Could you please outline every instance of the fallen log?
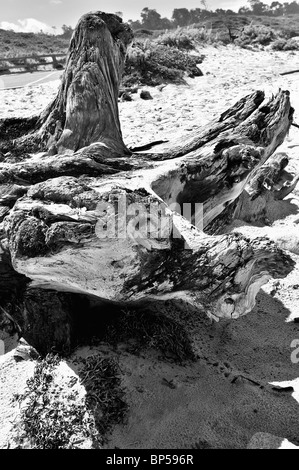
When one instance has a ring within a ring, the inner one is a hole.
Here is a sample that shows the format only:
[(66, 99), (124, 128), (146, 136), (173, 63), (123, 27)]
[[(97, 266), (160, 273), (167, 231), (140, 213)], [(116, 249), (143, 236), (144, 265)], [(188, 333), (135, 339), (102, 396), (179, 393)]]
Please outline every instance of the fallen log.
[[(119, 82), (126, 48), (132, 37), (132, 32), (118, 17), (98, 12), (83, 16), (74, 32), (60, 89), (55, 100), (39, 117), (28, 122), (22, 120), (21, 134), (9, 139), (10, 120), (1, 122), (0, 131), (4, 137), (0, 149), (4, 157), (0, 163), (0, 203), (5, 209), (0, 227), (6, 266), (25, 283), (25, 288), (19, 292), (13, 289), (9, 299), (1, 297), (0, 305), (12, 307), (9, 314), (17, 316), (26, 340), (29, 332), (32, 346), (41, 345), (37, 330), (54, 328), (46, 347), (53, 341), (58, 348), (71, 343), (71, 293), (89, 299), (105, 300), (122, 305), (133, 305), (158, 299), (181, 298), (204, 309), (211, 318), (237, 318), (252, 311), (258, 289), (271, 278), (285, 277), (295, 265), (292, 259), (267, 239), (250, 240), (236, 233), (220, 236), (209, 236), (201, 231), (218, 219), (239, 197), (255, 171), (266, 162), (283, 140), (291, 125), (293, 113), (287, 91), (281, 91), (264, 104), (264, 92), (258, 91), (243, 98), (209, 125), (195, 130), (190, 137), (166, 145), (156, 145), (153, 151), (131, 152), (123, 142), (118, 117), (117, 102)], [(66, 327), (61, 334), (57, 314), (52, 310), (48, 292), (54, 292)], [(47, 307), (44, 314), (39, 316), (39, 308), (44, 296)], [(35, 153), (28, 153), (28, 148), (35, 149)], [(31, 321), (28, 327), (28, 308)], [(0, 272), (0, 286), (4, 282)]]
[(280, 75), (283, 75), (281, 76), (295, 73), (298, 73), (299, 71), (299, 69), (295, 69), (295, 70), (288, 71), (280, 73)]

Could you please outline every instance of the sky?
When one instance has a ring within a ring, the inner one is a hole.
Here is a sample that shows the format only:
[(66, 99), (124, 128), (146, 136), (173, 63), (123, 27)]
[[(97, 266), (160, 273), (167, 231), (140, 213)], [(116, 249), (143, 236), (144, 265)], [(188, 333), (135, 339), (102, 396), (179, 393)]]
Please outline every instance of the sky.
[[(129, 19), (140, 19), (140, 12), (145, 7), (156, 9), (161, 16), (171, 18), (174, 8), (202, 8), (200, 0), (132, 0), (128, 1), (120, 0), (110, 0), (106, 2), (97, 0), (0, 0), (0, 28), (5, 29), (13, 29), (17, 31), (29, 31), (38, 32), (42, 29), (46, 32), (54, 32), (53, 26), (57, 28), (57, 33), (61, 32), (60, 28), (64, 24), (74, 27), (82, 15), (90, 11), (100, 10), (105, 12), (114, 13), (119, 11), (123, 12), (123, 18), (126, 22)], [(218, 8), (231, 9), (236, 11), (242, 6), (248, 5), (247, 0), (206, 0), (207, 5), (209, 10), (214, 10)], [(271, 3), (273, 0), (264, 0), (264, 3)]]

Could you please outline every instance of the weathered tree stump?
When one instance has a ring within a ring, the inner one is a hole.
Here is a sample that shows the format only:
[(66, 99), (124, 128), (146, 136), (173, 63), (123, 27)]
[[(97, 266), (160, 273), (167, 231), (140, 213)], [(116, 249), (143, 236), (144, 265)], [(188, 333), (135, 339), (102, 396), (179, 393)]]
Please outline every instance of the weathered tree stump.
[[(111, 146), (121, 154), (130, 154), (122, 140), (118, 111), (118, 92), (125, 58), (126, 48), (133, 38), (132, 30), (114, 15), (100, 12), (83, 16), (77, 26), (71, 40), (64, 73), (59, 91), (56, 98), (36, 120), (27, 121), (25, 128), (25, 135), (20, 135), (18, 141), (13, 144), (18, 148), (33, 150), (47, 150), (51, 154), (72, 152), (92, 143), (100, 141)], [(10, 123), (14, 124), (12, 120), (7, 120), (8, 131)]]
[[(264, 92), (258, 91), (242, 99), (209, 125), (195, 130), (192, 135), (169, 146), (156, 146), (154, 151), (129, 151), (122, 140), (117, 107), (118, 88), (126, 47), (132, 38), (132, 31), (116, 16), (98, 12), (83, 16), (74, 32), (60, 89), (54, 102), (38, 117), (22, 121), (20, 134), (15, 120), (5, 120), (0, 125), (3, 154), (0, 165), (0, 188), (2, 256), (0, 264), (0, 304), (16, 317), (25, 337), (29, 335), (33, 346), (40, 346), (39, 330), (54, 329), (47, 336), (43, 349), (49, 350), (52, 342), (56, 348), (71, 347), (73, 296), (130, 305), (146, 301), (179, 297), (202, 307), (214, 318), (237, 318), (247, 313), (253, 308), (258, 290), (271, 277), (285, 277), (295, 265), (291, 258), (267, 239), (250, 240), (237, 233), (220, 236), (206, 235), (201, 229), (212, 225), (239, 198), (254, 173), (264, 164), (283, 141), (291, 123), (293, 113), (287, 91), (281, 91), (264, 105)], [(65, 327), (59, 331), (59, 315), (52, 313), (49, 292), (53, 292), (53, 310), (60, 311)], [(32, 148), (44, 149), (43, 153), (29, 154), (23, 151), (29, 141)], [(10, 287), (4, 295), (7, 272), (11, 276)], [(46, 306), (41, 310), (44, 295)], [(8, 138), (14, 129), (13, 140)]]

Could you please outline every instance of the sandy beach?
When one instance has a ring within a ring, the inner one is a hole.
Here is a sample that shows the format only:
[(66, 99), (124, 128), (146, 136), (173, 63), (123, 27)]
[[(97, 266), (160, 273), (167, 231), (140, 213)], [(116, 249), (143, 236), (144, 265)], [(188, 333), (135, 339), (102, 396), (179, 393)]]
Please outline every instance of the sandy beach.
[[(246, 448), (256, 433), (268, 433), (281, 438), (281, 449), (289, 443), (299, 446), (299, 364), (291, 361), (291, 342), (299, 337), (298, 323), (293, 321), (299, 314), (299, 185), (284, 201), (275, 201), (268, 209), (268, 225), (249, 224), (236, 220), (226, 231), (236, 230), (251, 238), (267, 236), (288, 252), (296, 262), (294, 270), (277, 284), (273, 293), (274, 281), (270, 281), (258, 294), (255, 308), (246, 316), (231, 322), (210, 323), (203, 312), (187, 310), (182, 302), (162, 307), (169, 317), (184, 319), (191, 333), (199, 359), (196, 363), (180, 365), (162, 360), (154, 350), (137, 356), (131, 353), (122, 344), (114, 353), (119, 359), (129, 410), (126, 424), (116, 426), (108, 441), (107, 448), (131, 449), (136, 448), (174, 449), (209, 448)], [(151, 93), (153, 99), (144, 101), (135, 93), (131, 102), (119, 102), (120, 118), (124, 142), (130, 147), (158, 140), (169, 140), (185, 136), (197, 127), (207, 123), (244, 96), (256, 90), (264, 90), (267, 97), (281, 89), (290, 91), (291, 104), (295, 109), (294, 122), (299, 124), (299, 102), (298, 73), (281, 76), (281, 72), (299, 69), (299, 52), (277, 52), (270, 49), (253, 51), (230, 46), (204, 46), (198, 51), (206, 56), (200, 67), (204, 75), (193, 79), (187, 78), (183, 85), (166, 85), (161, 91), (157, 88), (142, 87)], [(16, 342), (0, 333), (0, 337), (5, 340), (7, 353), (0, 358), (0, 449), (9, 446), (11, 430), (18, 411), (18, 403), (13, 400), (13, 393), (20, 393), (33, 370), (33, 361), (15, 364), (11, 355)], [(39, 113), (55, 97), (60, 81), (54, 81), (47, 84), (0, 92), (0, 117), (30, 116)], [(295, 175), (299, 173), (299, 128), (291, 127), (289, 134), (278, 151), (286, 152), (290, 160), (288, 171)], [(102, 351), (98, 348), (79, 348), (68, 362), (70, 368), (76, 358)], [(273, 383), (285, 387), (292, 386), (294, 391), (275, 390)], [(195, 325), (192, 317), (198, 318)]]

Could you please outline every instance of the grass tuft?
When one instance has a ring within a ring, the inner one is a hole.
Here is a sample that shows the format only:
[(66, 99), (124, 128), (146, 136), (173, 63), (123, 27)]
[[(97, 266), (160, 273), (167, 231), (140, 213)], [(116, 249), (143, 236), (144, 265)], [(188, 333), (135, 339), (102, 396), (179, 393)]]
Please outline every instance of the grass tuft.
[(194, 360), (195, 358), (190, 339), (182, 324), (163, 315), (158, 315), (148, 312), (133, 311), (123, 311), (121, 315), (115, 320), (107, 326), (107, 331), (104, 340), (113, 345), (116, 345), (121, 342), (126, 342), (131, 344), (131, 351), (139, 354), (142, 350), (151, 349), (159, 350), (165, 360), (170, 358), (179, 363), (189, 360)]
[(120, 370), (116, 359), (112, 358), (104, 358), (99, 355), (95, 355), (82, 360), (83, 368), (81, 381), (87, 391), (86, 400), (86, 407), (92, 414), (94, 418), (96, 427), (101, 437), (100, 440), (103, 445), (106, 441), (106, 437), (113, 426), (124, 422), (128, 406), (124, 399), (125, 393), (121, 386), (121, 379), (119, 374)]

